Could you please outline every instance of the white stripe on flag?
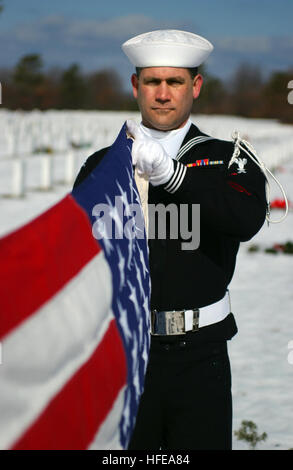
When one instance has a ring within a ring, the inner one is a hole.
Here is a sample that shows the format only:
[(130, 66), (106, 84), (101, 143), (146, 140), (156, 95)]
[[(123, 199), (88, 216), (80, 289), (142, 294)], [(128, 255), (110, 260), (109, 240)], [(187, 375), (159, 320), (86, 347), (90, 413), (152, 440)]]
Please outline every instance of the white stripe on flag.
[(107, 417), (99, 429), (97, 433), (92, 442), (88, 448), (90, 450), (124, 450), (120, 441), (120, 434), (119, 423), (120, 423), (124, 405), (125, 393), (125, 385), (120, 391), (111, 410), (108, 414)]
[(110, 323), (114, 316), (111, 310), (112, 296), (112, 278), (110, 269), (102, 251), (101, 251), (59, 292), (46, 304), (10, 333), (2, 342), (3, 350), (3, 363), (0, 369), (0, 414), (1, 418), (0, 437), (0, 448), (5, 449), (10, 447), (36, 419), (54, 396), (61, 390), (64, 385), (74, 374), (90, 357), (101, 341)]

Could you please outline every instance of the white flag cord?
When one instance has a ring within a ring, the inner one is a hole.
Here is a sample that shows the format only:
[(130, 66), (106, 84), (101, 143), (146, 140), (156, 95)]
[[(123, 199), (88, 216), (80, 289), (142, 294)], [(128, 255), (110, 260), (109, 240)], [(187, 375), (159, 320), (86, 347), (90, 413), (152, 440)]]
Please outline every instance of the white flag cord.
[[(256, 155), (256, 151), (250, 143), (243, 139), (241, 139), (238, 131), (233, 131), (232, 136), (235, 145), (233, 154), (228, 167), (236, 160), (240, 152), (240, 149), (246, 153), (262, 171), (266, 179), (266, 194), (267, 206), (268, 206), (266, 218), (268, 222), (273, 223), (279, 223), (283, 221), (287, 217), (288, 211), (288, 201), (283, 187), (276, 177), (273, 174), (266, 166), (262, 160)], [(270, 175), (279, 187), (283, 195), (285, 203), (285, 214), (278, 220), (270, 220), (270, 189), (269, 176)], [(242, 144), (242, 143), (248, 148), (245, 148)]]

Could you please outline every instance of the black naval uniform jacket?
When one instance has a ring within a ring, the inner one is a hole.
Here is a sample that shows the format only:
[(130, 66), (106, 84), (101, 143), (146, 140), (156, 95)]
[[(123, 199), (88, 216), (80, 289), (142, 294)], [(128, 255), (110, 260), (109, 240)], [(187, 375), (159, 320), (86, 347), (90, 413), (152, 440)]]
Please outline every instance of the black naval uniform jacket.
[[(264, 222), (266, 213), (265, 178), (258, 166), (242, 151), (238, 158), (244, 165), (234, 162), (228, 167), (235, 147), (233, 142), (210, 138), (192, 124), (183, 141), (174, 164), (174, 174), (167, 183), (156, 187), (149, 185), (149, 204), (176, 204), (180, 213), (180, 204), (200, 204), (200, 244), (196, 250), (182, 250), (182, 242), (187, 241), (180, 238), (180, 229), (178, 239), (149, 239), (151, 283), (152, 284), (151, 309), (162, 310), (174, 310), (199, 308), (216, 302), (224, 296), (233, 275), (240, 242), (249, 240), (259, 231)], [(196, 332), (198, 339), (224, 340), (229, 339), (237, 332), (234, 316), (231, 312), (226, 319), (216, 324), (205, 327)], [(80, 171), (75, 182), (75, 187), (87, 176), (106, 154), (107, 149), (103, 149), (90, 156)], [(192, 163), (196, 165), (185, 166)], [(203, 139), (197, 138), (203, 135)], [(202, 164), (208, 160), (208, 164)]]

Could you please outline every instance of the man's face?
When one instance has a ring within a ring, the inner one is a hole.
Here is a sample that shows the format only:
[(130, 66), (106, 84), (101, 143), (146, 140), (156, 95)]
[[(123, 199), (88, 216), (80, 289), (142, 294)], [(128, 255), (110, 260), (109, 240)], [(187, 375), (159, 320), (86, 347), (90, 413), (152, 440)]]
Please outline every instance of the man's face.
[(188, 69), (184, 68), (166, 67), (151, 67), (142, 69), (138, 78), (134, 73), (131, 78), (134, 96), (137, 100), (141, 112), (143, 124), (147, 127), (159, 130), (166, 131), (183, 127), (190, 115), (193, 102), (194, 99), (198, 97), (202, 83), (202, 76), (198, 75), (192, 79)]

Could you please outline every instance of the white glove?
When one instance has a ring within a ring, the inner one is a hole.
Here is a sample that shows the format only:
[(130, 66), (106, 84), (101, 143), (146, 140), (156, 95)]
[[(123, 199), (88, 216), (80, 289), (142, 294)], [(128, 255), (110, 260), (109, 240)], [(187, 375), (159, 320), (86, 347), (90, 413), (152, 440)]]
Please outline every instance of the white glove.
[(136, 165), (137, 169), (139, 175), (147, 175), (151, 184), (155, 186), (166, 183), (170, 179), (174, 172), (174, 166), (172, 158), (167, 154), (162, 146), (155, 140), (145, 135), (136, 123), (130, 119), (126, 122), (128, 131), (134, 139), (132, 147), (132, 154), (133, 164)]

